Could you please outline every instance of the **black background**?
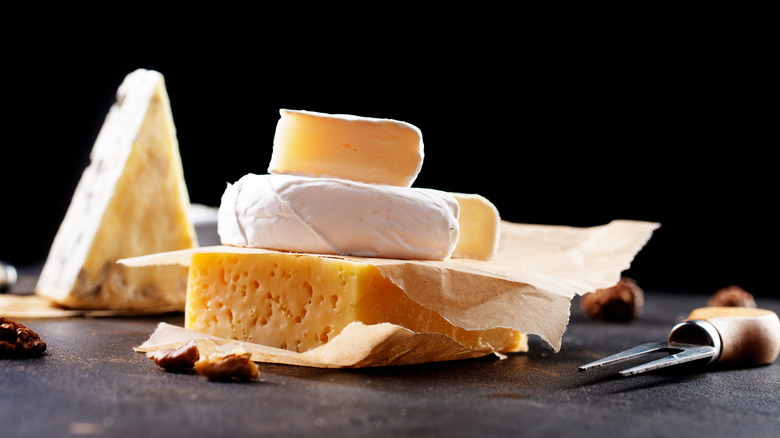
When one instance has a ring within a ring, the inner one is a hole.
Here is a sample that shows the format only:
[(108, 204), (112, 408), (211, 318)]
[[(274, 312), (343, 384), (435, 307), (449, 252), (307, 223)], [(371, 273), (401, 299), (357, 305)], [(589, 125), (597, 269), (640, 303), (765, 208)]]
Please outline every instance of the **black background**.
[(0, 259), (22, 266), (42, 262), (66, 210), (93, 143), (123, 77), (137, 67), (155, 69), (165, 74), (191, 201), (216, 206), (225, 186), (247, 173), (266, 173), (279, 108), (287, 108), (401, 119), (421, 128), (427, 157), (415, 186), (483, 194), (496, 204), (504, 219), (516, 222), (582, 226), (600, 225), (616, 218), (656, 221), (662, 225), (628, 271), (646, 289), (708, 293), (735, 283), (756, 294), (779, 296), (773, 283), (776, 237), (774, 229), (776, 122), (776, 71), (769, 68), (776, 54), (769, 11), (693, 2), (682, 5), (662, 2), (558, 3), (509, 10), (505, 6), (433, 7), (429, 13), (412, 4), (397, 3), (345, 8), (306, 5), (249, 7), (241, 3), (204, 7), (136, 2), (121, 7), (11, 1), (0, 5), (0, 189)]

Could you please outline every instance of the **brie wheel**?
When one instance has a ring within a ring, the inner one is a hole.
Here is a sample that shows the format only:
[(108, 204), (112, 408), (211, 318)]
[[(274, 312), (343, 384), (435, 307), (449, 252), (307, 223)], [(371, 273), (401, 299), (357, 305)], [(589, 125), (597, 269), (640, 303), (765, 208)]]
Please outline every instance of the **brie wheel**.
[(254, 247), (297, 252), (405, 259), (442, 260), (451, 256), (459, 237), (459, 205), (450, 193), (431, 189), (369, 184), (340, 179), (264, 174), (247, 174), (234, 184), (229, 184), (222, 198), (218, 216), (218, 233), (223, 244), (244, 247)]

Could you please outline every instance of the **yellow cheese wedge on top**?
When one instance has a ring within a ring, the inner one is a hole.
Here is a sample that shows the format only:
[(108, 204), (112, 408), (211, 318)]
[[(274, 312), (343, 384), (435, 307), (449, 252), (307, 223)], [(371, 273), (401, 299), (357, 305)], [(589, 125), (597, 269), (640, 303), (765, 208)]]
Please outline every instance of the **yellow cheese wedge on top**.
[(117, 91), (117, 101), (110, 109), (91, 152), (91, 162), (83, 172), (63, 221), (56, 235), (36, 286), (36, 293), (67, 307), (90, 309), (137, 309), (184, 308), (187, 268), (179, 266), (156, 266), (132, 268), (114, 263), (117, 259), (167, 251), (197, 247), (195, 230), (189, 215), (189, 197), (184, 179), (176, 132), (163, 76), (159, 72), (140, 69), (128, 74)]
[(408, 187), (412, 185), (421, 170), (424, 156), (424, 147), (420, 130), (412, 124), (396, 120), (282, 109), (275, 133), (272, 155), (268, 169), (269, 173), (305, 176), (338, 178), (374, 184), (383, 184)]
[(446, 335), (468, 348), (492, 352), (527, 351), (527, 336), (520, 332), (508, 329), (467, 330), (453, 325), (437, 313), (409, 299), (404, 291), (382, 275), (379, 269), (370, 263), (323, 256), (286, 253), (215, 253), (204, 252), (194, 254), (191, 260), (185, 314), (185, 328), (224, 338), (245, 341), (300, 352), (304, 352), (328, 342), (352, 322), (361, 322), (367, 325), (389, 323), (401, 326), (417, 333), (437, 333)]
[(455, 248), (452, 254), (452, 258), (464, 258), (482, 260), (491, 260), (495, 258), (499, 248), (501, 219), (498, 209), (484, 196), (476, 194), (451, 193), (458, 203), (460, 209), (458, 218), (459, 226), (459, 237)]

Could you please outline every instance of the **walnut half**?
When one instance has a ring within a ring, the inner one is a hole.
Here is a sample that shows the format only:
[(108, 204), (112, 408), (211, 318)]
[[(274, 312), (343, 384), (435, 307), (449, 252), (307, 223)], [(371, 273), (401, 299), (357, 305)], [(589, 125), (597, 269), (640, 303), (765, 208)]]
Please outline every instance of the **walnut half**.
[(713, 307), (738, 307), (755, 308), (756, 304), (754, 296), (739, 286), (733, 285), (718, 290), (708, 301), (708, 306)]
[(167, 371), (176, 372), (183, 372), (192, 369), (195, 363), (199, 358), (199, 352), (197, 346), (193, 340), (177, 348), (171, 348), (154, 351), (147, 353), (147, 357), (154, 360), (155, 363)]
[(245, 381), (254, 380), (259, 377), (259, 371), (257, 365), (252, 361), (250, 353), (232, 353), (228, 354), (214, 354), (202, 358), (195, 363), (196, 370), (210, 380), (229, 381)]
[(581, 309), (590, 317), (596, 320), (616, 322), (628, 322), (641, 316), (643, 310), (644, 300), (644, 292), (637, 284), (635, 280), (627, 277), (621, 277), (620, 281), (614, 286), (607, 288), (597, 290), (586, 294), (581, 297)]
[(39, 336), (36, 332), (19, 323), (10, 320), (4, 317), (0, 317), (0, 357), (23, 357), (41, 355), (47, 348), (46, 344)]

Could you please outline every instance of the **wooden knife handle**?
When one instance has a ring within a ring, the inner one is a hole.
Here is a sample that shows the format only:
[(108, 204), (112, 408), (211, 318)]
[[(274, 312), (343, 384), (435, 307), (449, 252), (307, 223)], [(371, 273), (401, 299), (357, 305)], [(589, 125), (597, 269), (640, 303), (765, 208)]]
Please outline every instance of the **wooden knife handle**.
[(722, 350), (716, 363), (723, 363), (749, 365), (762, 365), (774, 362), (780, 352), (780, 320), (774, 311), (763, 309), (736, 307), (706, 307), (693, 310), (686, 320), (706, 320), (716, 328), (721, 338)]

